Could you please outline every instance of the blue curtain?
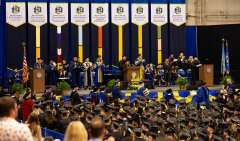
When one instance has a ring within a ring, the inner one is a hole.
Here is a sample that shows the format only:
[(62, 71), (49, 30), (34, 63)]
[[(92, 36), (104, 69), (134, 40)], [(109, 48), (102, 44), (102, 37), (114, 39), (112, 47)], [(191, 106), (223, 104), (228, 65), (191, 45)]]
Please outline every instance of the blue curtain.
[(0, 84), (3, 85), (5, 81), (6, 83), (7, 77), (7, 69), (6, 56), (5, 39), (5, 21), (6, 23), (5, 18), (6, 20), (5, 11), (5, 0), (1, 0), (0, 3), (1, 4), (0, 9)]
[(197, 30), (197, 27), (195, 26), (187, 26), (186, 28), (187, 32), (186, 30), (186, 37), (187, 35), (186, 39), (187, 43), (186, 44), (186, 55), (187, 57), (191, 55), (196, 56), (197, 56), (197, 42), (196, 38), (197, 34), (196, 36), (197, 32), (196, 34)]

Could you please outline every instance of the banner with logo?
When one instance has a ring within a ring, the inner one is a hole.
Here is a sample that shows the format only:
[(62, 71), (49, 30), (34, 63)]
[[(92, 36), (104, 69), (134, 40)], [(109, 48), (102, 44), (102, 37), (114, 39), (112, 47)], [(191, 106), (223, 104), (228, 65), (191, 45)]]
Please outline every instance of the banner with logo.
[[(9, 70), (14, 70), (12, 69), (17, 68), (18, 70), (22, 69), (23, 57), (23, 47), (20, 45), (24, 42), (26, 42), (26, 3), (22, 1), (17, 1), (19, 2), (6, 2), (6, 20), (5, 27), (4, 26), (6, 32), (2, 34), (6, 37), (4, 38), (7, 46), (3, 47), (6, 49), (6, 53), (7, 67)], [(3, 8), (2, 11), (5, 10), (5, 8), (4, 7), (0, 7)], [(4, 4), (6, 0), (5, 0), (4, 2)]]
[(84, 61), (83, 58), (84, 55), (83, 50), (83, 27), (84, 25), (89, 23), (89, 15), (90, 17), (89, 12), (90, 14), (89, 9), (89, 3), (71, 3), (71, 23), (76, 25), (77, 27), (78, 25), (78, 48), (77, 50), (78, 54), (75, 54), (80, 58), (78, 59), (82, 62)]
[(36, 53), (35, 57), (36, 59), (41, 57), (41, 50), (40, 45), (41, 41), (41, 31), (40, 27), (45, 24), (47, 23), (47, 3), (45, 2), (36, 2), (38, 3), (29, 2), (28, 5), (28, 23), (36, 27)]
[(92, 3), (91, 6), (91, 20), (92, 24), (97, 25), (95, 26), (101, 27), (105, 25), (109, 22), (109, 18), (108, 13), (109, 15), (108, 8), (108, 3)]
[(143, 54), (143, 31), (142, 26), (148, 23), (148, 4), (146, 3), (132, 3), (131, 6), (132, 11), (131, 12), (131, 17), (132, 23), (137, 25), (138, 27), (138, 54)]
[(98, 55), (104, 56), (103, 55), (103, 26), (107, 24), (108, 24), (109, 20), (109, 18), (108, 3), (92, 3), (91, 6), (91, 23), (97, 26), (98, 28)]
[(111, 22), (117, 26), (118, 26), (118, 60), (119, 62), (122, 58), (123, 52), (123, 26), (127, 24), (128, 22), (129, 24), (129, 5), (126, 3), (112, 3), (111, 6), (111, 20), (112, 20)]
[(185, 23), (186, 21), (186, 9), (185, 4), (170, 4), (170, 22), (175, 25), (178, 26), (179, 26)]
[(26, 6), (25, 2), (6, 2), (6, 23), (15, 27), (18, 27), (26, 23)]
[(167, 4), (156, 3), (152, 3), (151, 6), (151, 23), (152, 23), (157, 26), (157, 46), (158, 54), (157, 56), (158, 60), (158, 64), (162, 63), (162, 42), (161, 33), (162, 29), (161, 29), (163, 25), (167, 23), (168, 19), (168, 11)]
[(61, 45), (62, 39), (62, 33), (61, 29), (62, 31), (62, 26), (68, 23), (68, 3), (50, 3), (50, 23), (53, 25), (57, 26), (57, 56), (58, 66), (61, 63), (62, 59), (62, 43)]

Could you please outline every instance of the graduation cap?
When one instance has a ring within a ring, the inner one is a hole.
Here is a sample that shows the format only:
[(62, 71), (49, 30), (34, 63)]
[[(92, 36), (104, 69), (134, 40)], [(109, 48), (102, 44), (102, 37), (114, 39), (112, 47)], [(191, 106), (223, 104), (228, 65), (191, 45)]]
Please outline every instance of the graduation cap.
[(167, 93), (169, 94), (172, 93), (172, 89), (170, 88), (171, 89), (167, 89), (166, 92)]
[(68, 113), (68, 111), (66, 110), (61, 110), (61, 113), (64, 114)]
[(53, 103), (55, 105), (59, 104), (60, 101), (58, 100), (54, 100)]
[(120, 124), (116, 121), (115, 122), (114, 120), (113, 125), (115, 128), (119, 128)]
[(188, 133), (184, 132), (181, 132), (179, 138), (181, 140), (186, 140), (191, 137)]
[(172, 124), (176, 123), (177, 121), (177, 119), (173, 117), (169, 117), (171, 118), (167, 119), (167, 123), (168, 122)]
[(230, 120), (236, 123), (239, 123), (240, 121), (237, 117), (230, 117)]
[(223, 141), (223, 139), (221, 137), (214, 135), (214, 141)]
[(74, 84), (73, 86), (72, 84), (72, 89), (79, 87), (78, 85)]
[(109, 122), (110, 121), (110, 117), (108, 116), (104, 116), (103, 119), (105, 123)]
[(64, 104), (65, 109), (66, 108), (70, 108), (68, 109), (73, 108), (73, 105), (69, 103), (68, 103)]
[(39, 108), (41, 106), (38, 104), (34, 104), (35, 109), (36, 108)]
[(142, 133), (142, 129), (140, 128), (135, 128), (134, 131), (136, 134), (141, 134)]
[(154, 133), (150, 132), (149, 134), (148, 132), (148, 137), (154, 139), (156, 139), (158, 135)]
[(127, 101), (131, 98), (129, 96), (125, 96), (124, 99), (126, 101)]
[(144, 82), (143, 81), (139, 81), (139, 85), (144, 84)]

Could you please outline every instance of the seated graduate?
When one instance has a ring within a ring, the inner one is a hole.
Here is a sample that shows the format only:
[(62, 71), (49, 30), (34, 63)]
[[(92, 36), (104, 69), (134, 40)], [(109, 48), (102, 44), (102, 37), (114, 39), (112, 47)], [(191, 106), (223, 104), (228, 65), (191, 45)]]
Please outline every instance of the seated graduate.
[(149, 91), (146, 87), (145, 89), (145, 85), (143, 81), (140, 81), (139, 84), (140, 85), (137, 91), (137, 95), (144, 96), (148, 96), (149, 92)]
[(207, 108), (209, 108), (210, 101), (209, 96), (209, 89), (205, 86), (206, 84), (207, 83), (202, 81), (201, 84), (201, 88), (200, 86), (197, 92), (197, 97), (198, 107), (199, 109), (199, 105), (201, 102), (205, 102)]

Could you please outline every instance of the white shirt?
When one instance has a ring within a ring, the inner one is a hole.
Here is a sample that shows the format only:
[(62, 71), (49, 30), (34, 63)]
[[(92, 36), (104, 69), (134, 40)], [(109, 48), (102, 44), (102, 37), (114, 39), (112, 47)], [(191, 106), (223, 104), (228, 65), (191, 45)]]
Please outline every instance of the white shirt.
[(33, 138), (31, 133), (29, 129), (26, 125), (22, 124), (11, 118), (4, 117), (6, 118), (0, 118), (0, 141), (33, 141)]

